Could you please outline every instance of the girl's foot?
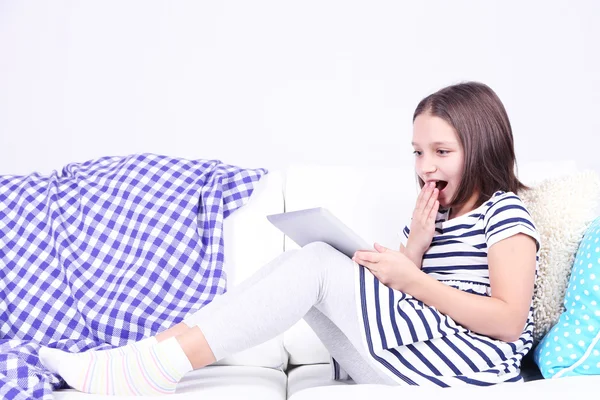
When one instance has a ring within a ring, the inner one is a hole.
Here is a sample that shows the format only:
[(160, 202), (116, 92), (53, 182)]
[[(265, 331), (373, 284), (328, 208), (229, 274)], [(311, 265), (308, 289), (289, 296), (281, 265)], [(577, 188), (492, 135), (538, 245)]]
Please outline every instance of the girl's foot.
[(172, 337), (164, 341), (147, 346), (127, 346), (107, 351), (90, 351), (83, 353), (70, 353), (46, 347), (41, 347), (39, 353), (41, 363), (53, 372), (59, 375), (72, 387), (77, 390), (88, 393), (111, 395), (158, 395), (174, 393), (177, 384), (186, 373), (192, 370), (192, 366), (176, 338)]

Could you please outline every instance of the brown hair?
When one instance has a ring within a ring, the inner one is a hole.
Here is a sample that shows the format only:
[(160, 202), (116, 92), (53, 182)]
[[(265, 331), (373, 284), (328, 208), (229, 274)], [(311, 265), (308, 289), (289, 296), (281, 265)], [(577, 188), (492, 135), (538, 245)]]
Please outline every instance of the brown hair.
[[(527, 187), (517, 179), (515, 174), (516, 160), (511, 125), (504, 106), (494, 91), (486, 85), (478, 82), (467, 82), (443, 88), (420, 101), (414, 113), (413, 123), (417, 116), (426, 113), (440, 118), (447, 122), (456, 132), (464, 152), (463, 177), (449, 207), (463, 204), (470, 198), (476, 189), (479, 193), (476, 208), (489, 199), (498, 190), (515, 193)], [(424, 185), (423, 179), (418, 178), (420, 186)]]

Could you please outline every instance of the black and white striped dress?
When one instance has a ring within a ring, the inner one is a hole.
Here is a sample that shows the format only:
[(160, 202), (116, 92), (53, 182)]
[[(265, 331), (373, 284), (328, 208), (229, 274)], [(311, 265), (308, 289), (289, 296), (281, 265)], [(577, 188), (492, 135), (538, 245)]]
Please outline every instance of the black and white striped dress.
[[(463, 384), (488, 385), (504, 382), (522, 382), (520, 371), (521, 358), (532, 348), (533, 314), (531, 307), (524, 331), (516, 342), (508, 343), (475, 333), (458, 324), (451, 318), (407, 294), (390, 289), (382, 284), (364, 267), (358, 267), (356, 271), (357, 306), (365, 343), (375, 365), (401, 385), (435, 385), (445, 387)], [(498, 191), (489, 200), (471, 212), (450, 220), (446, 210), (437, 213), (436, 230), (431, 247), (423, 256), (422, 270), (443, 283), (458, 289), (481, 296), (491, 296), (487, 258), (487, 251), (494, 243), (518, 233), (523, 233), (535, 238), (537, 245), (537, 260), (539, 260), (540, 238), (530, 215), (520, 198), (515, 193)], [(405, 245), (410, 228), (405, 227), (401, 236)]]

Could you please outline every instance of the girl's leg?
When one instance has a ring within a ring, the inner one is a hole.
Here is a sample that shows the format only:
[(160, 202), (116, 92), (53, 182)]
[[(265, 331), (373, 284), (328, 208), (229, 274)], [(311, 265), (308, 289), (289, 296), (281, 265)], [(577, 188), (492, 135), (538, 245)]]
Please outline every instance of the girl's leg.
[[(324, 243), (314, 243), (303, 248), (298, 255), (288, 259), (256, 284), (252, 285), (237, 299), (231, 299), (231, 306), (220, 310), (207, 308), (207, 312), (196, 315), (196, 327), (178, 338), (195, 369), (209, 364), (228, 355), (257, 344), (285, 331), (302, 316), (309, 323), (333, 356), (351, 376), (353, 372), (359, 382), (382, 382), (393, 384), (388, 378), (382, 376), (372, 368), (362, 342), (355, 298), (355, 264), (348, 258)], [(346, 338), (339, 347), (334, 338)]]
[(180, 335), (186, 332), (197, 324), (196, 320), (209, 309), (219, 309), (226, 306), (237, 296), (242, 296), (244, 291), (268, 275), (271, 271), (279, 266), (283, 262), (299, 250), (295, 249), (282, 253), (260, 269), (255, 273), (240, 283), (239, 285), (228, 288), (227, 292), (220, 296), (216, 296), (213, 301), (194, 313), (188, 316), (181, 322), (156, 335), (156, 340), (160, 342), (169, 338)]
[[(334, 358), (352, 378), (357, 383), (370, 383), (395, 384), (390, 379), (377, 372), (365, 359), (369, 359), (361, 343), (352, 344), (337, 326), (316, 308), (312, 307), (303, 318), (313, 330)], [(289, 257), (299, 250), (291, 250), (279, 256), (258, 271), (239, 285), (232, 288), (225, 294), (216, 298), (210, 305), (212, 309), (205, 307), (187, 318), (181, 323), (177, 325), (182, 327), (181, 332), (186, 332), (192, 327), (197, 325), (203, 314), (208, 310), (219, 313), (218, 309), (225, 307), (230, 303), (235, 300), (236, 296), (243, 296), (245, 291), (270, 274), (276, 268)], [(346, 294), (346, 287), (353, 287), (353, 274), (348, 274), (348, 280), (339, 279), (340, 286)], [(359, 330), (358, 319), (355, 329)], [(157, 339), (163, 340), (158, 334)], [(177, 335), (172, 334), (164, 338)], [(161, 334), (169, 333), (168, 330)]]
[[(140, 347), (149, 346), (167, 339), (173, 337), (180, 335), (186, 332), (195, 325), (194, 318), (199, 315), (208, 307), (222, 307), (226, 305), (230, 299), (234, 297), (236, 293), (241, 292), (261, 279), (269, 273), (288, 257), (298, 250), (290, 250), (280, 255), (267, 264), (254, 274), (240, 284), (231, 288), (224, 294), (220, 296), (216, 296), (213, 301), (195, 313), (185, 319), (181, 322), (159, 333), (153, 337), (148, 337), (137, 342), (130, 343), (124, 347), (131, 349), (134, 347)], [(110, 351), (115, 353), (124, 349), (114, 348), (101, 351)]]
[[(229, 299), (227, 305), (222, 307), (206, 307), (197, 313), (194, 327), (179, 336), (170, 338), (124, 360), (120, 360), (107, 366), (106, 361), (90, 359), (83, 362), (69, 362), (70, 367), (77, 365), (71, 376), (72, 384), (59, 369), (67, 363), (54, 362), (60, 375), (79, 390), (107, 393), (105, 387), (117, 394), (156, 393), (173, 393), (177, 381), (188, 371), (211, 363), (226, 356), (259, 344), (283, 332), (304, 316), (314, 306), (338, 327), (355, 347), (361, 346), (361, 337), (358, 327), (354, 293), (354, 262), (324, 243), (313, 243), (287, 258), (264, 277)], [(90, 371), (110, 371), (110, 365), (122, 365), (124, 373), (94, 375)], [(135, 381), (127, 376), (144, 376), (145, 380)], [(47, 359), (52, 364), (50, 354)]]
[[(165, 342), (162, 347), (167, 346), (171, 348), (165, 352), (174, 358), (179, 355), (179, 364), (185, 364), (180, 370), (184, 373), (191, 369), (188, 359), (182, 351), (175, 337), (191, 330), (195, 323), (195, 319), (213, 308), (216, 310), (226, 306), (235, 299), (242, 296), (244, 291), (259, 281), (298, 250), (293, 250), (284, 253), (277, 257), (239, 285), (232, 288), (223, 295), (215, 297), (212, 302), (177, 324), (153, 337), (118, 348), (102, 351), (91, 351), (83, 353), (74, 354), (54, 349), (42, 347), (39, 352), (40, 361), (51, 371), (58, 374), (72, 387), (83, 392), (105, 394), (155, 394), (173, 392), (163, 384), (161, 388), (134, 388), (128, 384), (106, 382), (118, 375), (113, 374), (111, 378), (107, 373), (102, 374), (103, 368), (96, 368), (97, 364), (106, 364), (125, 367), (128, 363), (122, 359), (133, 359), (138, 365), (142, 357), (148, 358), (147, 349), (158, 342)], [(175, 385), (180, 378), (170, 379)], [(122, 376), (131, 377), (131, 374), (121, 373)], [(106, 368), (107, 372), (112, 368)]]
[[(356, 383), (368, 383), (395, 384), (388, 378), (381, 375), (364, 360), (369, 358), (360, 342), (353, 345), (337, 326), (316, 308), (312, 307), (303, 318), (313, 330), (330, 353)], [(268, 275), (283, 262), (300, 250), (291, 250), (282, 254), (240, 284), (232, 288), (228, 292), (214, 300), (210, 305), (214, 309), (224, 307), (235, 300), (235, 296), (242, 296), (246, 289), (254, 285)], [(207, 310), (207, 306), (188, 317), (178, 325), (183, 327), (182, 332), (185, 332), (197, 324), (203, 312)], [(349, 279), (345, 282), (339, 277), (340, 288), (346, 289), (346, 285), (350, 287), (354, 284), (352, 274), (347, 274)], [(356, 330), (360, 329), (357, 321)], [(343, 290), (346, 294), (348, 290)], [(157, 335), (157, 339), (161, 340)]]
[(326, 244), (318, 242), (305, 246), (292, 257), (288, 258), (256, 284), (252, 285), (226, 307), (222, 308), (207, 308), (195, 318), (196, 326), (177, 338), (195, 370), (196, 369), (248, 348), (253, 347), (285, 331), (302, 318), (314, 305), (346, 334), (352, 343), (359, 343), (360, 337), (356, 322), (357, 318), (354, 295), (354, 263), (347, 257)]

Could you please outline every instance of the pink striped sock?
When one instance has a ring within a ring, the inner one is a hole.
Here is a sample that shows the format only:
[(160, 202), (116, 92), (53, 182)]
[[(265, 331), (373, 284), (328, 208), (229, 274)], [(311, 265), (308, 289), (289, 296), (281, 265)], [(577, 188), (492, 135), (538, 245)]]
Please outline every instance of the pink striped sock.
[(62, 377), (71, 387), (82, 392), (98, 394), (119, 395), (157, 395), (174, 393), (177, 384), (186, 373), (192, 370), (192, 366), (175, 337), (150, 346), (134, 347), (128, 346), (108, 351), (92, 351), (76, 354), (64, 352), (59, 350), (42, 347), (39, 353), (41, 362), (49, 369)]

